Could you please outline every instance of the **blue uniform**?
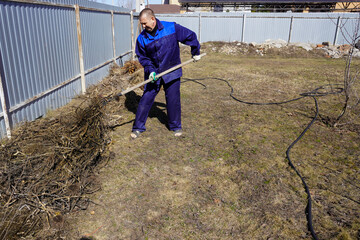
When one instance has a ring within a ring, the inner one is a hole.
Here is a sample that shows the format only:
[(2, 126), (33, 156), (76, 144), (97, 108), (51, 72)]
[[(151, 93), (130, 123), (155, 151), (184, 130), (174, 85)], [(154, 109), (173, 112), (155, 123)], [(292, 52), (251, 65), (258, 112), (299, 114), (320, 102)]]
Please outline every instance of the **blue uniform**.
[[(138, 57), (139, 61), (144, 68), (144, 78), (148, 80), (150, 72), (160, 73), (168, 69), (181, 63), (180, 58), (179, 42), (191, 46), (191, 51), (192, 55), (200, 55), (200, 45), (194, 32), (178, 24), (171, 22), (160, 21), (156, 18), (157, 30), (154, 37), (145, 30), (138, 36), (135, 50)], [(165, 75), (154, 83), (149, 83), (145, 85), (144, 92), (138, 107), (135, 120), (132, 131), (136, 130), (142, 132), (146, 130), (145, 123), (156, 96), (162, 84), (164, 87), (167, 105), (167, 111), (169, 128), (173, 131), (181, 129), (181, 115), (180, 92), (180, 78), (182, 75), (182, 69), (180, 68)]]

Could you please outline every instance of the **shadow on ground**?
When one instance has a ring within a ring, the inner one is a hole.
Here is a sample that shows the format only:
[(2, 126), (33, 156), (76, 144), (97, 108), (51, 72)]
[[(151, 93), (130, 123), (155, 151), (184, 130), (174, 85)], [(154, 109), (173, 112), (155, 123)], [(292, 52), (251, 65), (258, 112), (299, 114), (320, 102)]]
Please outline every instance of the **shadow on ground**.
[[(166, 104), (161, 102), (157, 102), (155, 101), (149, 113), (149, 118), (157, 118), (161, 124), (165, 125), (168, 129), (169, 129), (167, 121), (167, 114), (165, 113), (166, 109)], [(133, 113), (134, 114), (136, 114), (137, 109), (139, 101), (140, 101), (141, 97), (134, 92), (128, 92), (130, 93), (125, 94), (126, 99), (124, 104), (127, 110)]]

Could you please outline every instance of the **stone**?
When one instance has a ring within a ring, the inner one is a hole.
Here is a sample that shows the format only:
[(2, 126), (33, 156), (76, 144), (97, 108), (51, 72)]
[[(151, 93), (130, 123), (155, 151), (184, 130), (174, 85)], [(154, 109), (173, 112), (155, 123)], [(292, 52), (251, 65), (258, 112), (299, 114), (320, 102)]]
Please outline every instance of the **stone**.
[(306, 50), (307, 51), (313, 50), (313, 48), (311, 44), (307, 43), (295, 43), (292, 45), (300, 47)]
[(279, 39), (276, 40), (269, 39), (265, 40), (265, 41), (263, 45), (268, 47), (269, 48), (279, 48), (283, 47), (287, 45), (287, 42), (285, 40)]
[(358, 58), (360, 58), (360, 51), (359, 51), (355, 53), (353, 53), (353, 57)]
[(345, 45), (340, 45), (339, 48), (340, 51), (347, 52), (350, 50), (351, 46), (348, 44), (343, 44)]

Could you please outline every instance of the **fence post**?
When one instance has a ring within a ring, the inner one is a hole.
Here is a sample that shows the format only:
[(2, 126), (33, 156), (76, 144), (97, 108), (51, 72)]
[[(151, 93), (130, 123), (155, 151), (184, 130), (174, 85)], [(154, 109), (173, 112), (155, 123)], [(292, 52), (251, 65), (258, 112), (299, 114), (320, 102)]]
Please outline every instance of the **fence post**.
[(246, 18), (246, 14), (243, 14), (243, 17), (242, 30), (241, 42), (244, 42), (245, 32), (245, 28)]
[(3, 115), (5, 123), (6, 131), (8, 139), (9, 138), (11, 138), (11, 130), (9, 118), (8, 114), (8, 110), (5, 98), (5, 95), (3, 83), (1, 76), (1, 73), (0, 75), (0, 99), (3, 111)]
[(336, 45), (337, 40), (338, 36), (338, 34), (340, 26), (341, 20), (341, 16), (338, 16), (336, 28), (335, 33), (333, 44), (334, 45)]
[(134, 62), (135, 58), (135, 49), (134, 34), (134, 28), (133, 23), (134, 25), (133, 15), (133, 11), (130, 11), (130, 17), (131, 33), (131, 43), (132, 59)]
[(200, 44), (201, 42), (201, 12), (199, 12), (199, 25), (198, 36), (198, 40)]
[(116, 63), (116, 53), (115, 38), (114, 23), (114, 13), (112, 9), (111, 11), (112, 27), (112, 41), (113, 45), (112, 43), (113, 47), (113, 61), (115, 65)]
[(84, 67), (83, 51), (82, 46), (81, 28), (80, 25), (80, 12), (79, 5), (75, 5), (76, 22), (77, 30), (78, 43), (79, 59), (80, 68), (81, 82), (81, 88), (83, 95), (86, 91), (85, 72)]
[(289, 31), (288, 40), (288, 45), (290, 43), (291, 39), (292, 30), (293, 26), (293, 18), (295, 17), (291, 16), (290, 23)]

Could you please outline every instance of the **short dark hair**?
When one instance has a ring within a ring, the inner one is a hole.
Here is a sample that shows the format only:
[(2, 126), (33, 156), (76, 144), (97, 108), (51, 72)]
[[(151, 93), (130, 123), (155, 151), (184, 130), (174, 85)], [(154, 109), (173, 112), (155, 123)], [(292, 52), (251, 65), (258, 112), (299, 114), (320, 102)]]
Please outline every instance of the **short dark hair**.
[(140, 18), (144, 15), (152, 16), (155, 17), (155, 15), (152, 9), (148, 8), (145, 8), (140, 12), (139, 17)]

